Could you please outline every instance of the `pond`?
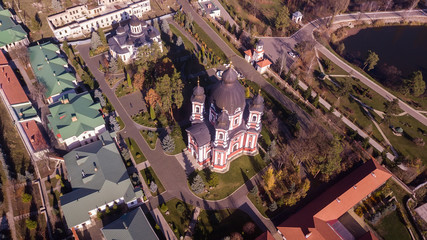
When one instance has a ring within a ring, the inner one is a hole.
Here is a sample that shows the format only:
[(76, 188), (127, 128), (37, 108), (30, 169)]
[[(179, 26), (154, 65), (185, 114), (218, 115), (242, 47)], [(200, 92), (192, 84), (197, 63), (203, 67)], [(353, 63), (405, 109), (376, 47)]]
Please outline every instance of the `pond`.
[(405, 77), (415, 71), (421, 70), (423, 74), (424, 80), (427, 80), (427, 26), (388, 26), (386, 27), (379, 27), (362, 29), (357, 33), (346, 38), (342, 41), (345, 45), (345, 57), (352, 62), (362, 64), (366, 57), (368, 50), (372, 50), (378, 54), (380, 60), (377, 66), (381, 66), (385, 64), (396, 67), (402, 72), (402, 76)]

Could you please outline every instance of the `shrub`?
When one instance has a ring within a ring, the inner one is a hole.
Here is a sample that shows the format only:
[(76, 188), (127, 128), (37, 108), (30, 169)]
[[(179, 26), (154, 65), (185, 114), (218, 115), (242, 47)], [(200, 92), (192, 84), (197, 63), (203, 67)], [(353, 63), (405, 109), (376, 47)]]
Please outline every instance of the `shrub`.
[(269, 206), (270, 213), (271, 212), (272, 212), (276, 211), (278, 207), (277, 208), (277, 204), (274, 200)]
[(178, 202), (178, 205), (177, 203), (176, 208), (179, 214), (182, 215), (183, 215), (183, 214), (185, 211), (186, 210), (184, 204), (180, 202)]
[(36, 229), (38, 224), (37, 225), (37, 221), (34, 221), (30, 219), (26, 219), (25, 224), (26, 222), (26, 227), (31, 230)]
[(109, 205), (106, 205), (106, 208), (105, 213), (108, 214), (111, 212), (110, 209)]
[(259, 193), (258, 187), (256, 184), (250, 191), (251, 194), (256, 195)]
[(168, 134), (162, 141), (162, 147), (164, 151), (170, 153), (174, 151), (175, 149), (175, 143), (173, 138)]
[(114, 202), (113, 204), (113, 208), (112, 206), (113, 210), (117, 210), (118, 209), (118, 205), (117, 202)]
[(60, 178), (61, 178), (59, 174), (56, 174), (55, 177), (58, 181)]
[(163, 203), (160, 208), (161, 211), (164, 212), (168, 211), (168, 208), (166, 204), (164, 203)]
[(23, 193), (22, 198), (22, 202), (27, 203), (29, 203), (32, 199), (32, 195), (31, 195), (27, 193)]

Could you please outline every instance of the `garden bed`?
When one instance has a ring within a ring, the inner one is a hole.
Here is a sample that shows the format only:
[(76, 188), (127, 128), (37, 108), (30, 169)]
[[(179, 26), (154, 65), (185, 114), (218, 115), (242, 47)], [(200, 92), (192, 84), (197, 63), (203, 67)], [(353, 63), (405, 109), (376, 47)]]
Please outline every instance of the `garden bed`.
[(165, 219), (168, 223), (178, 239), (182, 236), (184, 236), (185, 232), (188, 227), (192, 214), (194, 208), (195, 207), (175, 198), (167, 202), (166, 202), (164, 206), (159, 206), (159, 210), (160, 209)]
[(142, 135), (147, 143), (151, 149), (155, 149), (158, 137), (158, 133), (153, 131), (147, 130), (141, 130), (140, 134)]
[(136, 163), (137, 164), (141, 163), (147, 160), (143, 153), (142, 152), (134, 139), (130, 138), (126, 138), (126, 143)]
[(154, 192), (154, 193), (150, 191), (153, 196), (156, 196), (164, 192), (165, 190), (165, 189), (161, 182), (156, 175), (154, 171), (151, 167), (144, 168), (146, 169), (141, 170), (141, 174), (144, 179), (149, 188), (151, 183), (151, 182), (155, 182), (158, 188), (156, 192)]

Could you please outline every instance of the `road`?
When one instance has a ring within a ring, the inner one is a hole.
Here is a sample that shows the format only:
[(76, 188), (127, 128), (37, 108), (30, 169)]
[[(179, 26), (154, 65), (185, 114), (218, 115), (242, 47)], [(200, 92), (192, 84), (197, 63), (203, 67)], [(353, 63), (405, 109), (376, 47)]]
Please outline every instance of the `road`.
[(103, 74), (98, 69), (99, 63), (97, 57), (89, 58), (89, 44), (76, 46), (79, 52), (89, 69), (97, 80), (102, 91), (107, 97), (126, 126), (119, 134), (124, 138), (130, 137), (134, 139), (143, 153), (147, 158), (151, 166), (167, 191), (163, 194), (157, 197), (150, 197), (146, 207), (150, 210), (155, 209), (161, 202), (169, 200), (173, 198), (177, 198), (195, 206), (205, 209), (240, 209), (246, 212), (263, 231), (268, 229), (273, 232), (276, 232), (275, 227), (272, 222), (262, 216), (254, 206), (250, 204), (249, 200), (246, 196), (256, 181), (259, 181), (259, 175), (253, 178), (228, 197), (222, 200), (216, 201), (211, 201), (202, 199), (194, 195), (188, 187), (187, 180), (187, 176), (181, 165), (174, 156), (166, 155), (163, 151), (159, 140), (157, 142), (156, 147), (153, 151), (148, 145), (140, 133), (138, 126), (129, 115), (126, 109), (117, 98), (114, 92), (109, 86), (105, 79)]
[[(322, 22), (324, 22), (329, 18), (324, 18), (315, 20), (307, 24), (290, 37), (263, 37), (264, 47), (269, 56), (273, 61), (279, 57), (282, 54), (292, 50), (297, 42), (306, 41), (316, 41), (312, 34), (314, 30), (319, 28)], [(410, 19), (414, 21), (423, 21), (427, 22), (427, 15), (421, 10), (412, 10), (408, 11), (382, 12), (345, 14), (336, 16), (333, 24), (348, 25), (349, 22), (360, 21), (385, 20), (397, 20)], [(316, 42), (316, 48), (324, 55), (352, 76), (356, 78), (383, 97), (390, 101), (398, 97), (392, 94), (381, 86), (368, 78), (343, 61), (318, 42)], [(427, 126), (427, 117), (404, 102), (399, 99), (399, 107), (403, 110), (426, 126)]]

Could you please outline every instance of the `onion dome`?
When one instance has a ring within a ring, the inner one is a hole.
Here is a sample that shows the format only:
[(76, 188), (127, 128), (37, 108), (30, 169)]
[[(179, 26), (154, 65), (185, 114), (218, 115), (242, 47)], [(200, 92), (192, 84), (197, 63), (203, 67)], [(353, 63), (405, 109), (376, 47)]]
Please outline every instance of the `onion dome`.
[(260, 47), (264, 46), (264, 42), (261, 40), (260, 40), (255, 44)]
[(197, 85), (193, 90), (193, 94), (191, 98), (191, 101), (194, 102), (204, 103), (205, 101), (206, 96), (204, 90), (204, 88), (200, 86), (199, 81), (198, 81)]
[(246, 103), (245, 100), (245, 90), (243, 86), (239, 82), (237, 78), (238, 76), (237, 72), (232, 68), (230, 68), (223, 72), (222, 80), (216, 84), (216, 85), (213, 89), (211, 97), (211, 102), (219, 109), (223, 109), (227, 110), (228, 114), (233, 115), (238, 108), (243, 111)]
[(139, 20), (142, 27), (146, 27), (147, 26), (147, 22), (144, 20)]
[(264, 99), (261, 95), (261, 90), (260, 88), (258, 95), (254, 97), (251, 105), (249, 110), (252, 111), (254, 111), (263, 112), (264, 108)]
[(125, 30), (123, 26), (119, 25), (116, 30), (116, 32), (119, 36), (120, 35), (125, 33)]
[(133, 43), (132, 39), (128, 37), (126, 41), (126, 44), (129, 45), (133, 45)]
[(215, 128), (219, 129), (228, 130), (230, 125), (230, 123), (229, 116), (225, 110), (222, 110), (222, 111), (218, 117), (215, 126)]
[(134, 15), (132, 15), (131, 18), (129, 25), (130, 23), (130, 25), (136, 27), (134, 26), (139, 26), (141, 25), (141, 21)]
[(150, 39), (152, 39), (158, 36), (158, 35), (155, 31), (154, 29), (149, 29), (148, 31), (148, 35)]

